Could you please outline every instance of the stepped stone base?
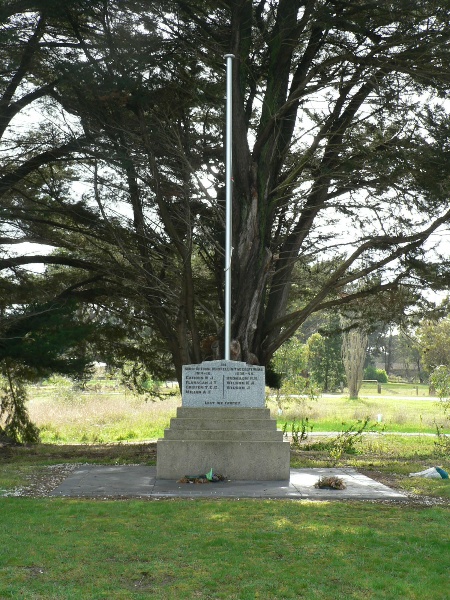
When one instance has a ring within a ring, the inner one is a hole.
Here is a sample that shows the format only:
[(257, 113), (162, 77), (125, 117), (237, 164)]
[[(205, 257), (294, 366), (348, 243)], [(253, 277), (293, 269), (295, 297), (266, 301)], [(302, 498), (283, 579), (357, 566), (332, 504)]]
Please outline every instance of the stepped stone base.
[(179, 479), (185, 475), (206, 474), (210, 469), (234, 480), (256, 480), (260, 481), (279, 480), (289, 480), (290, 472), (290, 457), (289, 442), (284, 440), (282, 432), (276, 430), (276, 421), (270, 417), (269, 408), (203, 408), (181, 407), (177, 409), (177, 417), (171, 420), (170, 428), (166, 429), (164, 438), (157, 441), (157, 479)]

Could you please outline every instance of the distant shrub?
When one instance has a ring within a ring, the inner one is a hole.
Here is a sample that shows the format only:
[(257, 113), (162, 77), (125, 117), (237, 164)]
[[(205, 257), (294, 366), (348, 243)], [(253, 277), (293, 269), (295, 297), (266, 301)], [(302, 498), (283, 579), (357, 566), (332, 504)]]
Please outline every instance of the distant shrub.
[(373, 366), (368, 366), (364, 371), (364, 379), (371, 380), (376, 380), (380, 383), (388, 383), (388, 377), (386, 371), (383, 369), (378, 369)]
[(387, 383), (388, 381), (388, 377), (386, 371), (383, 369), (377, 369), (376, 372), (376, 378), (379, 383)]

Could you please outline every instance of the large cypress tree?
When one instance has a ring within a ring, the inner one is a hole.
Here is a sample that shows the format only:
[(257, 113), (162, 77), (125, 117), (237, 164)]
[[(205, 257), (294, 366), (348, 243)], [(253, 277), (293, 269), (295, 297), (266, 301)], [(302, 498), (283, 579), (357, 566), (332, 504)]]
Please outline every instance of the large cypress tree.
[[(233, 279), (232, 336), (240, 341), (243, 360), (254, 354), (263, 365), (312, 313), (369, 296), (408, 285), (416, 292), (428, 284), (426, 268), (434, 261), (423, 246), (449, 222), (449, 121), (445, 105), (449, 80), (449, 7), (443, 0), (377, 3), (367, 0), (226, 0), (222, 1), (72, 1), (66, 3), (8, 2), (3, 14), (1, 53), (10, 63), (1, 76), (0, 118), (4, 124), (0, 192), (2, 199), (3, 242), (26, 240), (53, 246), (54, 253), (31, 258), (11, 255), (7, 246), (0, 267), (18, 272), (32, 262), (64, 264), (74, 272), (67, 290), (111, 310), (115, 299), (121, 299), (123, 313), (155, 331), (171, 355), (179, 378), (182, 364), (203, 359), (206, 339), (221, 332), (223, 287), (223, 207), (224, 53), (235, 54), (233, 93), (234, 128)], [(438, 285), (448, 285), (448, 260), (437, 257)], [(19, 118), (31, 105), (45, 118), (37, 125)], [(62, 172), (67, 180), (82, 182), (82, 188), (58, 185)], [(300, 263), (304, 277), (293, 289), (294, 269)]]

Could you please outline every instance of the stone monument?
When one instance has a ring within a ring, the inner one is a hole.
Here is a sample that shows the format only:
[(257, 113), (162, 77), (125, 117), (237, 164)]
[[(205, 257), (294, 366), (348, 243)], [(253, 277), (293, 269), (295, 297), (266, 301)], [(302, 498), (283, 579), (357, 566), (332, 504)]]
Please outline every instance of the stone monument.
[(182, 407), (178, 408), (177, 417), (171, 420), (170, 427), (157, 444), (157, 477), (161, 479), (179, 479), (187, 475), (205, 474), (211, 470), (235, 480), (288, 480), (290, 475), (289, 462), (289, 443), (284, 441), (282, 432), (276, 430), (276, 421), (270, 417), (269, 411), (265, 406), (265, 381), (264, 368), (230, 360), (231, 329), (232, 183), (232, 63), (234, 56), (227, 53), (226, 132), (226, 162), (225, 293), (225, 359), (184, 366), (182, 380)]
[(227, 360), (206, 361), (197, 365), (184, 365), (182, 385), (183, 393), (183, 406), (200, 408), (211, 407), (231, 408), (229, 407), (265, 408), (265, 378), (264, 367), (251, 365), (241, 362)]
[(269, 409), (265, 408), (265, 378), (264, 367), (228, 360), (218, 360), (183, 366), (183, 383), (182, 406), (178, 408), (176, 418), (171, 420), (170, 428), (165, 430), (164, 438), (157, 442), (157, 478), (162, 479), (179, 479), (186, 475), (208, 473), (210, 469), (234, 480), (288, 480), (290, 472), (289, 463), (289, 442), (283, 439), (283, 433), (276, 428), (276, 420), (271, 418)]

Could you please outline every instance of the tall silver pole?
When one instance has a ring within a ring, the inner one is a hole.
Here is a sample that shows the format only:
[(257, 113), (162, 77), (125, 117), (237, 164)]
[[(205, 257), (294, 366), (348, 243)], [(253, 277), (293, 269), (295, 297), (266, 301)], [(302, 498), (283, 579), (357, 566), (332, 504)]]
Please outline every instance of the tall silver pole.
[(232, 248), (232, 62), (234, 58), (234, 54), (226, 54), (225, 56), (227, 67), (226, 92), (226, 162), (225, 166), (226, 190), (226, 221), (225, 244), (225, 335), (224, 339), (225, 349), (225, 359), (230, 361), (231, 325), (231, 270)]

